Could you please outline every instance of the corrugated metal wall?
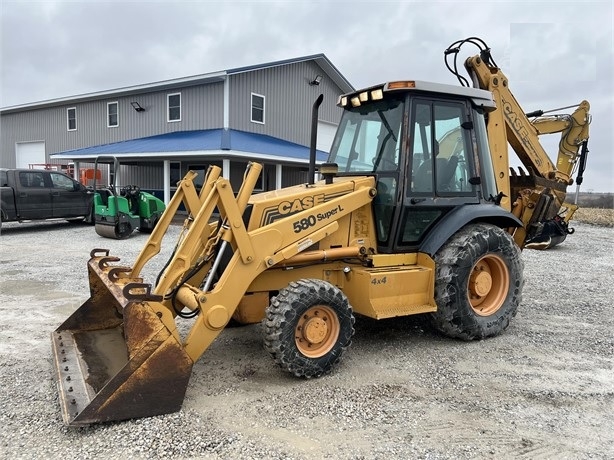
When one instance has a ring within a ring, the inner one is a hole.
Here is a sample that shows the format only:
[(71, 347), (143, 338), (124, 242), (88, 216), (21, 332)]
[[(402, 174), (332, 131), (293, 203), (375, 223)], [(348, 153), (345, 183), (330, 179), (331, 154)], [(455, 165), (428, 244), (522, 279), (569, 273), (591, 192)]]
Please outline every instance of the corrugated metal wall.
[(160, 162), (156, 163), (142, 163), (138, 165), (120, 165), (120, 173), (117, 180), (117, 185), (123, 186), (128, 185), (137, 185), (141, 188), (147, 190), (162, 189), (163, 179), (163, 169)]
[(308, 167), (284, 167), (283, 171), (282, 182), (282, 186), (283, 188), (291, 186), (298, 184), (306, 184), (308, 181)]
[[(230, 76), (230, 126), (239, 130), (269, 135), (307, 146), (310, 142), (311, 120), (312, 107), (319, 94), (324, 94), (324, 101), (319, 110), (319, 119), (338, 124), (342, 111), (335, 104), (340, 93), (339, 88), (330, 80), (319, 66), (313, 61), (297, 63), (247, 72)], [(251, 92), (265, 96), (265, 124), (251, 122)], [(322, 75), (323, 79), (320, 85), (314, 86), (308, 84), (317, 75)]]
[[(58, 152), (177, 131), (219, 128), (223, 127), (223, 82), (171, 90), (139, 94), (118, 98), (111, 98), (15, 113), (2, 114), (2, 126), (0, 164), (4, 167), (15, 167), (15, 143), (22, 142), (44, 140), (47, 155)], [(182, 114), (180, 122), (167, 122), (167, 94), (181, 92)], [(119, 117), (119, 127), (107, 127), (107, 103), (118, 101)], [(77, 131), (68, 131), (66, 110), (71, 107), (76, 107)], [(146, 111), (137, 113), (129, 103), (133, 101), (138, 102)]]

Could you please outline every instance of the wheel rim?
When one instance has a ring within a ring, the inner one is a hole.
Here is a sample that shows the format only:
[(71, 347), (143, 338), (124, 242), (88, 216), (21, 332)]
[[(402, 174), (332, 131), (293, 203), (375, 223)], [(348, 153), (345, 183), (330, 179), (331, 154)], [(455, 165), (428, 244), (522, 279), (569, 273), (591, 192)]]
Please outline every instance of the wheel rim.
[(507, 266), (501, 257), (493, 254), (487, 254), (478, 260), (472, 269), (468, 285), (468, 295), (471, 306), (475, 313), (481, 316), (490, 316), (499, 310), (504, 303), (508, 293), (510, 276)]
[(334, 310), (327, 306), (323, 305), (316, 305), (305, 311), (299, 320), (295, 328), (295, 342), (298, 349), (303, 355), (312, 358), (319, 358), (329, 352), (334, 346), (339, 336), (340, 328), (340, 322)]

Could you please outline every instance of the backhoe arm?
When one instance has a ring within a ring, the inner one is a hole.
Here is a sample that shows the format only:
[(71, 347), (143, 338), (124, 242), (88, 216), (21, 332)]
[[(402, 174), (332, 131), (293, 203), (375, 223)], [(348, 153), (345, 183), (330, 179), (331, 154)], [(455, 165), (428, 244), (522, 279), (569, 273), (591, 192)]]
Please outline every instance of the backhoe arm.
[[(445, 51), (444, 56), (457, 56), (463, 43), (472, 43), (480, 48), (480, 54), (466, 59), (465, 64), (474, 86), (491, 92), (497, 108), (486, 115), (489, 146), (495, 172), (495, 178), (501, 198), (500, 205), (513, 213), (523, 221), (523, 228), (511, 229), (517, 245), (543, 249), (559, 243), (573, 230), (568, 230), (567, 225), (577, 207), (565, 202), (567, 187), (573, 183), (572, 175), (580, 162), (584, 164), (589, 134), (590, 119), (588, 102), (583, 100), (572, 114), (544, 116), (543, 110), (526, 115), (510, 90), (508, 79), (494, 61), (486, 44), (477, 38), (471, 38), (454, 43)], [(539, 140), (539, 135), (562, 132), (556, 164), (551, 160)], [(529, 174), (520, 169), (519, 174), (509, 166), (508, 143), (512, 148)], [(458, 73), (455, 60), (453, 68), (447, 65), (463, 85), (468, 86), (469, 82)]]
[(536, 128), (538, 135), (558, 133), (562, 133), (559, 148), (556, 167), (561, 172), (567, 174), (570, 178), (574, 170), (582, 144), (589, 139), (590, 113), (589, 115), (590, 104), (585, 100), (580, 103), (572, 114), (557, 114), (549, 116), (542, 116), (544, 112), (540, 111), (540, 115), (536, 118), (531, 120), (531, 124)]
[[(485, 62), (481, 56), (474, 56), (467, 59), (465, 65), (470, 74), (478, 84), (479, 88), (492, 91), (499, 115), (495, 117), (489, 116), (488, 126), (490, 143), (497, 145), (506, 150), (509, 143), (525, 167), (540, 177), (553, 180), (566, 185), (570, 185), (570, 174), (557, 168), (551, 160), (539, 141), (539, 132), (535, 125), (527, 118), (521, 107), (509, 89), (509, 81), (500, 69)], [(505, 171), (505, 175), (497, 174), (497, 180), (501, 190), (507, 189), (507, 168), (502, 169), (504, 163), (509, 167), (509, 161), (501, 161), (497, 168), (498, 173)], [(508, 156), (502, 153), (494, 158), (507, 157)]]

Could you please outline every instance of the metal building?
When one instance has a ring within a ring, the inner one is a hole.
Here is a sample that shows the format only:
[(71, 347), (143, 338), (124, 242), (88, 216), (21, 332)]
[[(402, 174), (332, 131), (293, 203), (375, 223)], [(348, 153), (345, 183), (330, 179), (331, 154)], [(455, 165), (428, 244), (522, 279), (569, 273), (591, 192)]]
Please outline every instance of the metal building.
[(122, 163), (117, 179), (120, 184), (134, 183), (168, 200), (175, 184), (190, 169), (203, 173), (211, 163), (221, 166), (225, 175), (238, 190), (247, 161), (256, 160), (266, 165), (258, 189), (269, 190), (306, 181), (311, 130), (312, 105), (320, 93), (325, 97), (318, 114), (318, 160), (324, 161), (342, 111), (336, 105), (337, 97), (354, 89), (323, 53), (303, 57), (152, 83), (14, 106), (0, 109), (0, 167), (33, 167), (46, 165), (72, 173), (78, 178), (79, 170), (87, 168), (100, 155), (116, 155)]

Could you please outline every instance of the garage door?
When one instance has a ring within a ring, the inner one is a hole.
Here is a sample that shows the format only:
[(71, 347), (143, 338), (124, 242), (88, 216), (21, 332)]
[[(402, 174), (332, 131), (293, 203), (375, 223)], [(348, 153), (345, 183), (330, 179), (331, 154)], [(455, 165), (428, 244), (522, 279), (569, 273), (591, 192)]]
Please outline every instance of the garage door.
[(317, 149), (328, 153), (332, 145), (337, 128), (336, 124), (320, 121), (318, 121), (317, 144)]
[(16, 144), (16, 168), (29, 168), (31, 164), (46, 164), (45, 147), (45, 141), (39, 142), (25, 142)]

